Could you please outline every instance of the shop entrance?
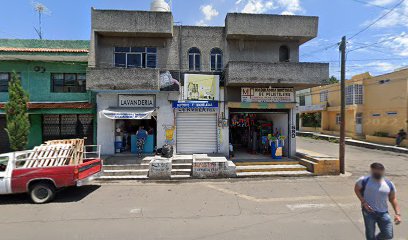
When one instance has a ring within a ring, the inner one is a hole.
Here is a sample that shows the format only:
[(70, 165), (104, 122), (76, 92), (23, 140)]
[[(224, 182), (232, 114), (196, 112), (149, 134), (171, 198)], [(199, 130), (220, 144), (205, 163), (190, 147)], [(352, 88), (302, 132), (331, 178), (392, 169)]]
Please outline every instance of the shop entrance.
[[(288, 157), (290, 148), (288, 139), (289, 131), (289, 110), (274, 110), (270, 109), (266, 110), (250, 109), (230, 109), (230, 128), (229, 140), (233, 147), (234, 153), (233, 160), (272, 160), (272, 152), (279, 157)], [(279, 152), (271, 146), (273, 142), (277, 144), (275, 146), (280, 147)]]
[(156, 146), (156, 142), (155, 135), (157, 131), (157, 124), (156, 119), (152, 118), (150, 119), (142, 119), (138, 120), (132, 119), (115, 119), (115, 153), (137, 153), (137, 138), (136, 134), (141, 126), (148, 132), (148, 136), (145, 142), (143, 153), (154, 153)]

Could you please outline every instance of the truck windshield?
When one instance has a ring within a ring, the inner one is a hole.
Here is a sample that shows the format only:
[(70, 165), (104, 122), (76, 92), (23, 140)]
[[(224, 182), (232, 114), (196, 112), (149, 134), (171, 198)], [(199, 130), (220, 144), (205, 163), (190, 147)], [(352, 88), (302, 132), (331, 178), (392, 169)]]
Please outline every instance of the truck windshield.
[(6, 171), (8, 162), (9, 161), (9, 157), (7, 156), (0, 156), (0, 172), (2, 172)]

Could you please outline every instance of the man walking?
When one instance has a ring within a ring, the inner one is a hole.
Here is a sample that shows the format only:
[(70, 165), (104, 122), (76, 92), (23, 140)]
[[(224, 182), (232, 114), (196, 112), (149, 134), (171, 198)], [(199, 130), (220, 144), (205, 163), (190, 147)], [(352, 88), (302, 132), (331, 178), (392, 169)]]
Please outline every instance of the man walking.
[[(388, 206), (387, 202), (389, 200), (395, 212), (394, 223), (398, 225), (401, 221), (400, 209), (396, 197), (396, 188), (392, 182), (384, 177), (385, 169), (381, 163), (374, 163), (370, 165), (371, 171), (371, 175), (362, 177), (358, 179), (355, 185), (355, 193), (361, 202), (363, 218), (364, 218), (366, 239), (368, 240), (393, 239), (393, 225), (392, 220), (388, 211)], [(376, 223), (378, 226), (380, 231), (378, 235), (375, 235), (376, 229)]]

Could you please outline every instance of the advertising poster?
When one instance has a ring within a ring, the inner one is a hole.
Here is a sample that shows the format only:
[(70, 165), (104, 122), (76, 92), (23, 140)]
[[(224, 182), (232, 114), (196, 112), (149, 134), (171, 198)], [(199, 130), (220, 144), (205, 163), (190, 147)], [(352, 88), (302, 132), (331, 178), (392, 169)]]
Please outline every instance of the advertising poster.
[(212, 75), (190, 74), (185, 74), (184, 81), (184, 100), (219, 100), (219, 75)]
[(286, 102), (285, 103), (295, 102), (295, 96), (293, 88), (258, 88), (245, 87), (241, 88), (241, 102), (255, 102), (276, 103)]

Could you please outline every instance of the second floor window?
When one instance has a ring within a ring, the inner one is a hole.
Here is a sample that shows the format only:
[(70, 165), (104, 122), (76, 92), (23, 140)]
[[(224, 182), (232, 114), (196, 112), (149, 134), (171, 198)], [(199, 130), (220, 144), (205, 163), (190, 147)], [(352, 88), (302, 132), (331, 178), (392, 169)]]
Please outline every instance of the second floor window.
[(222, 69), (222, 53), (221, 49), (217, 48), (213, 48), (211, 51), (210, 57), (211, 65), (211, 71), (221, 71)]
[(340, 114), (336, 114), (336, 125), (340, 125), (341, 121), (341, 115)]
[(279, 49), (279, 61), (282, 62), (289, 62), (290, 58), (290, 54), (289, 49), (287, 46), (281, 46)]
[(305, 106), (306, 105), (305, 102), (305, 96), (299, 96), (299, 105), (301, 106)]
[(77, 93), (86, 92), (86, 75), (83, 73), (52, 73), (51, 76), (51, 92), (68, 93), (66, 92)]
[(201, 61), (201, 54), (199, 49), (195, 47), (193, 47), (188, 51), (189, 59), (189, 70), (192, 71), (200, 71)]
[[(11, 81), (12, 75), (14, 73), (7, 72), (0, 72), (0, 92), (8, 92), (8, 87), (10, 79)], [(18, 78), (20, 79), (21, 82), (21, 77), (19, 73), (16, 73)]]
[(156, 68), (157, 64), (157, 48), (151, 47), (114, 47), (114, 63), (115, 67), (130, 68)]
[(355, 84), (347, 86), (346, 87), (346, 104), (348, 105), (359, 104), (363, 104), (363, 85), (359, 84)]
[(328, 90), (324, 90), (326, 91), (321, 91), (320, 94), (320, 102), (327, 102), (328, 100)]
[(0, 92), (8, 92), (8, 85), (11, 78), (11, 74), (9, 73), (0, 73)]

